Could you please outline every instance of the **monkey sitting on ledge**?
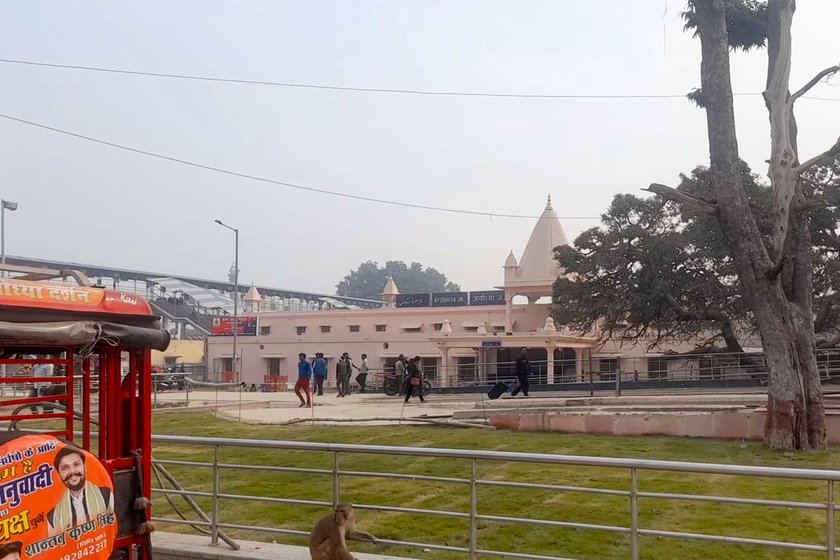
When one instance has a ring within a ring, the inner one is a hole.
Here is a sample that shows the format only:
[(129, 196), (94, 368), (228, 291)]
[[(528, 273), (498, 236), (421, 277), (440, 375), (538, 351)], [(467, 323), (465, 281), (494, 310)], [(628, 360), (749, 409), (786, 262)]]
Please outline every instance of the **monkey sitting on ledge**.
[(339, 503), (331, 514), (324, 517), (317, 522), (311, 533), (309, 545), (312, 560), (356, 560), (347, 549), (346, 540), (355, 540), (376, 543), (375, 537), (368, 533), (355, 530), (355, 516), (351, 503)]

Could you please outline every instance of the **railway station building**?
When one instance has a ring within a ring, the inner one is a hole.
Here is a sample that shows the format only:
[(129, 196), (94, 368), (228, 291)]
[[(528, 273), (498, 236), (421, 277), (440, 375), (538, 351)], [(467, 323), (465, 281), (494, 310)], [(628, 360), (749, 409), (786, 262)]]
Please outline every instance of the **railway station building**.
[[(578, 333), (555, 325), (551, 316), (551, 299), (555, 280), (562, 273), (554, 257), (554, 248), (569, 242), (549, 198), (519, 259), (512, 250), (503, 261), (502, 285), (484, 291), (428, 294), (404, 294), (391, 278), (383, 288), (383, 305), (374, 309), (335, 309), (295, 312), (262, 310), (260, 293), (253, 288), (245, 298), (246, 310), (240, 320), (235, 368), (230, 326), (207, 338), (207, 362), (210, 372), (228, 381), (262, 384), (266, 377), (296, 379), (298, 355), (301, 351), (311, 358), (320, 351), (328, 361), (332, 379), (336, 360), (346, 351), (357, 365), (364, 353), (373, 372), (392, 370), (398, 355), (421, 357), (423, 373), (439, 387), (485, 383), (513, 377), (513, 364), (523, 348), (527, 348), (539, 385), (588, 380), (590, 371), (600, 381), (614, 379), (617, 372), (633, 371), (636, 378), (667, 377), (669, 368), (683, 368), (643, 341), (631, 346), (618, 347), (615, 342), (599, 342), (598, 333)], [(669, 344), (669, 351), (687, 351), (695, 346), (687, 343), (682, 346)]]

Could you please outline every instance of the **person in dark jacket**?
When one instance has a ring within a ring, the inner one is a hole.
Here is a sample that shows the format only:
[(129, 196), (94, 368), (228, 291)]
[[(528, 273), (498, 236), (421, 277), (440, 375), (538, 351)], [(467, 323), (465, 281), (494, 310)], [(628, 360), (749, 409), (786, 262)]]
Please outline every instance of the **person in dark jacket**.
[(318, 396), (323, 396), (323, 389), (325, 381), (327, 377), (328, 364), (324, 357), (323, 353), (316, 353), (316, 357), (312, 364), (313, 375), (315, 383), (315, 387)]
[(529, 377), (531, 373), (531, 367), (526, 348), (523, 348), (515, 363), (515, 371), (518, 383), (517, 387), (512, 391), (511, 395), (515, 396), (519, 393), (520, 389), (525, 397), (529, 397)]
[(415, 392), (419, 397), (421, 402), (424, 402), (424, 398), (422, 392), (422, 372), (420, 366), (420, 357), (418, 356), (408, 360), (407, 373), (407, 379), (405, 401), (406, 404)]
[(336, 365), (336, 379), (338, 391), (337, 397), (344, 397), (350, 394), (350, 378), (352, 371), (352, 363), (349, 357), (349, 353), (344, 352)]

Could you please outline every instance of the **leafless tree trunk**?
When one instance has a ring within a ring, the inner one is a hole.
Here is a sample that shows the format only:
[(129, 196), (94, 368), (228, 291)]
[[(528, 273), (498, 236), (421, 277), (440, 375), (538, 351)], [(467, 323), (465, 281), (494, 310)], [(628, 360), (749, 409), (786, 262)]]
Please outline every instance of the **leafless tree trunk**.
[(768, 73), (765, 97), (771, 125), (770, 177), (774, 193), (774, 231), (769, 248), (760, 234), (741, 183), (729, 62), (729, 47), (726, 24), (726, 0), (693, 0), (697, 27), (702, 47), (701, 80), (702, 101), (706, 111), (712, 173), (717, 201), (682, 201), (663, 185), (651, 185), (654, 192), (689, 205), (695, 210), (716, 216), (728, 243), (744, 293), (756, 318), (769, 371), (769, 389), (765, 438), (771, 449), (823, 450), (826, 441), (825, 418), (816, 360), (812, 292), (811, 240), (807, 216), (808, 202), (804, 198), (799, 182), (799, 175), (811, 166), (827, 162), (840, 153), (840, 142), (824, 153), (803, 164), (799, 163), (796, 144), (796, 124), (793, 114), (793, 103), (823, 77), (838, 71), (837, 67), (826, 69), (793, 95), (789, 91), (791, 56), (791, 25), (795, 8), (795, 0), (768, 0)]

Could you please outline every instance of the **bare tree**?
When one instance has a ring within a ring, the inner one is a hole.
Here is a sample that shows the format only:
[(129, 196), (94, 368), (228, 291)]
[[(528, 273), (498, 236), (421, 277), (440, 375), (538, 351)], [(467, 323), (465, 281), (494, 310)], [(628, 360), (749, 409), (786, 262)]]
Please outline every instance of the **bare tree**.
[[(812, 246), (808, 214), (823, 201), (810, 198), (802, 186), (801, 175), (813, 167), (831, 162), (840, 155), (840, 140), (826, 151), (800, 164), (797, 148), (797, 128), (793, 110), (795, 102), (822, 79), (840, 71), (837, 65), (822, 71), (792, 95), (789, 90), (791, 59), (791, 28), (796, 0), (769, 0), (766, 4), (752, 0), (691, 0), (687, 27), (695, 27), (702, 46), (701, 89), (691, 95), (706, 110), (714, 200), (699, 200), (660, 184), (652, 184), (648, 190), (717, 218), (724, 234), (746, 298), (758, 326), (769, 371), (769, 389), (764, 437), (772, 449), (821, 450), (826, 444), (825, 416), (815, 353)], [(768, 53), (768, 73), (764, 96), (771, 124), (769, 175), (773, 189), (773, 236), (765, 244), (752, 212), (742, 182), (736, 132), (729, 58), (730, 47), (762, 46), (765, 39)]]

